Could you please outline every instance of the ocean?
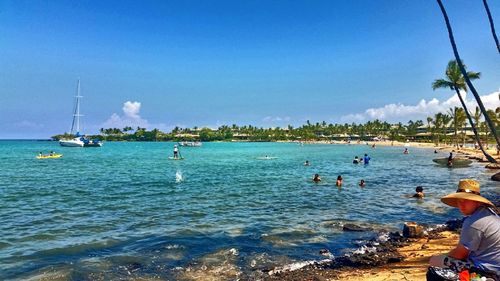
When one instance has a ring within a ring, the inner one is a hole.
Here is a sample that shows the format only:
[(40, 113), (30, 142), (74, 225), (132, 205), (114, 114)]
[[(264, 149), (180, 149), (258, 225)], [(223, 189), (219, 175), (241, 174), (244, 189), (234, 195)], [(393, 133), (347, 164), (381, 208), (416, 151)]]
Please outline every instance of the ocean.
[[(489, 180), (491, 174), (481, 164), (473, 163), (470, 167), (451, 169), (435, 165), (431, 159), (448, 155), (444, 152), (435, 155), (432, 149), (409, 147), (410, 154), (403, 154), (404, 147), (372, 147), (364, 144), (346, 145), (279, 143), (204, 143), (202, 147), (180, 147), (184, 160), (170, 161), (174, 144), (163, 142), (106, 142), (102, 148), (68, 148), (49, 141), (0, 141), (0, 280), (141, 280), (158, 278), (169, 280), (209, 280), (234, 280), (240, 277), (257, 279), (273, 268), (302, 262), (326, 259), (319, 251), (326, 248), (333, 256), (343, 255), (359, 247), (362, 242), (377, 236), (380, 232), (401, 230), (405, 220), (434, 224), (461, 217), (458, 211), (439, 202), (441, 196), (455, 191), (460, 178), (473, 178), (480, 181), (483, 196), (498, 196), (497, 184)], [(344, 232), (341, 227), (347, 222), (372, 229), (364, 232)], [(39, 151), (62, 153), (63, 158), (39, 160), (35, 158)], [(368, 165), (352, 164), (352, 158), (366, 154), (372, 158)], [(411, 197), (417, 185), (423, 185), (426, 196), (422, 201)], [(341, 189), (335, 186), (337, 175), (342, 175), (344, 181)], [(323, 180), (314, 184), (311, 179), (316, 172)], [(367, 182), (364, 188), (357, 186), (361, 178)], [(310, 166), (302, 165), (308, 159)]]

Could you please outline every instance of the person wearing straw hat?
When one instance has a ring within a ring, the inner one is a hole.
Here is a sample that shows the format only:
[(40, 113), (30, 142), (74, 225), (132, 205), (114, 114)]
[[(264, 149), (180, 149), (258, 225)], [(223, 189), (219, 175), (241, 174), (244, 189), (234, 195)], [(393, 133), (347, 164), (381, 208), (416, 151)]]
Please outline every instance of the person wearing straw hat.
[(465, 269), (476, 268), (489, 272), (493, 272), (500, 277), (500, 218), (497, 213), (495, 205), (487, 199), (480, 195), (480, 186), (478, 181), (470, 179), (463, 179), (459, 181), (457, 192), (441, 197), (442, 202), (450, 206), (458, 208), (466, 217), (463, 222), (462, 228), (458, 245), (446, 255), (435, 256), (431, 257), (429, 264), (435, 267), (447, 267), (459, 272)]

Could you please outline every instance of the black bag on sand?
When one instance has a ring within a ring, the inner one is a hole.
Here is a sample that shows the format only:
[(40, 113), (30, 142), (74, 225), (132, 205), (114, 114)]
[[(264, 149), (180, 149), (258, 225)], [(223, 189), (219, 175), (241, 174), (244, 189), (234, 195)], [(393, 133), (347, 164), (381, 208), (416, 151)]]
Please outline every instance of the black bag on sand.
[(453, 270), (446, 268), (433, 267), (429, 267), (426, 274), (426, 280), (429, 281), (458, 281), (459, 279), (459, 275), (455, 272)]

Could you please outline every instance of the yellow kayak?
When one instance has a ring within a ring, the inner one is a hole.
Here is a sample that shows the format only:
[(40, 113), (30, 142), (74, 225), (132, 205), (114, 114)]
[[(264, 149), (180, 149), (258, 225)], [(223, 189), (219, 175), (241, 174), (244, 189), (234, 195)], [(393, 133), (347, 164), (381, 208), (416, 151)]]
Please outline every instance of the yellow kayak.
[(55, 154), (51, 155), (39, 155), (35, 157), (38, 159), (45, 159), (60, 158), (64, 155), (61, 154)]

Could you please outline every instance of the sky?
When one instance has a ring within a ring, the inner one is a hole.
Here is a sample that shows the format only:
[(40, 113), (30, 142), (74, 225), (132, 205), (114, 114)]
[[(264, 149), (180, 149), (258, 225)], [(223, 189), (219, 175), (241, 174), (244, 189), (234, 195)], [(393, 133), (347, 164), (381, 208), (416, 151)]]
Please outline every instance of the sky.
[[(0, 139), (47, 138), (70, 130), (77, 82), (81, 80), (82, 133), (95, 134), (102, 128), (144, 127), (168, 132), (175, 127), (215, 127), (227, 125), (270, 127), (301, 126), (307, 122), (348, 123), (363, 123), (377, 118), (384, 121), (405, 123), (409, 120), (421, 120), (459, 105), (457, 97), (448, 89), (432, 91), (431, 84), (435, 79), (444, 78), (447, 62), (454, 58), (443, 17), (436, 1), (384, 0), (333, 1), (329, 0), (270, 0), (96, 1), (48, 1), (0, 0)], [(496, 50), (484, 7), (481, 0), (443, 0), (451, 22), (460, 54), (469, 70), (481, 72), (481, 78), (473, 83), (488, 108), (499, 107), (500, 71), (500, 56)], [(496, 28), (500, 31), (500, 1), (489, 1)], [(476, 105), (469, 93), (466, 98), (473, 109)]]

